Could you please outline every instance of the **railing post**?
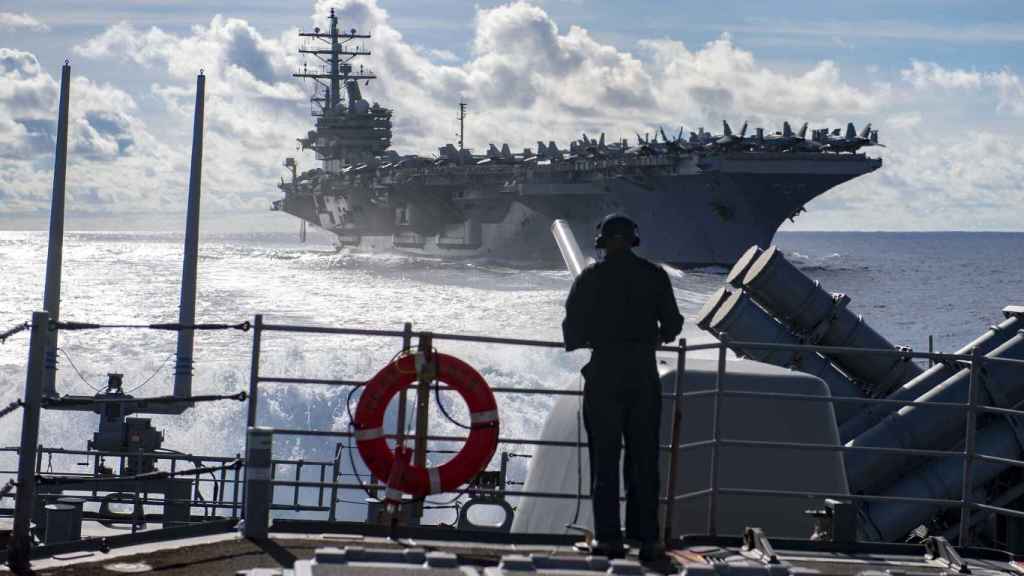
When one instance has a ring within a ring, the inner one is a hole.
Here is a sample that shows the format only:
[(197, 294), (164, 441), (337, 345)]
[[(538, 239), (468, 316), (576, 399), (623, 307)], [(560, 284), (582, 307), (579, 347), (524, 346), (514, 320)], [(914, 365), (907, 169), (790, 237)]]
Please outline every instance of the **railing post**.
[[(405, 431), (407, 416), (407, 388), (403, 388), (399, 394), (399, 398), (398, 413), (396, 423), (397, 446), (402, 446), (404, 443)], [(402, 351), (410, 350), (412, 342), (412, 324), (407, 322), (403, 327), (403, 336)]]
[(719, 335), (720, 343), (713, 398), (712, 424), (712, 437), (710, 465), (710, 489), (707, 524), (708, 535), (717, 535), (718, 482), (719, 464), (719, 424), (721, 403), (720, 394), (724, 377), (727, 349), (727, 334), (723, 332)]
[[(333, 522), (337, 520), (336, 511), (338, 500), (338, 489), (337, 485), (339, 481), (341, 468), (342, 443), (336, 443), (335, 452), (332, 464), (331, 489), (330, 504), (329, 508), (328, 521)], [(344, 447), (348, 445), (346, 440)]]
[(260, 351), (261, 347), (261, 338), (263, 327), (263, 314), (256, 314), (253, 325), (253, 341), (252, 345), (250, 378), (248, 400), (248, 406), (247, 429), (256, 426), (259, 376)]
[[(417, 367), (416, 420), (415, 439), (413, 458), (414, 465), (421, 468), (426, 468), (427, 464), (426, 456), (429, 412), (430, 385), (436, 374), (436, 362), (432, 345), (432, 333), (424, 332), (419, 335), (419, 353), (423, 354), (423, 365)], [(422, 499), (416, 506), (415, 513), (416, 517), (422, 517)]]
[(970, 517), (972, 509), (973, 469), (975, 453), (976, 419), (977, 395), (980, 382), (980, 373), (982, 358), (976, 346), (971, 351), (971, 360), (968, 397), (968, 406), (966, 414), (966, 428), (964, 452), (964, 460), (962, 482), (961, 513), (958, 545), (962, 547), (969, 545)]
[(245, 492), (243, 537), (260, 539), (266, 538), (269, 532), (270, 510), (273, 498), (273, 489), (271, 481), (273, 434), (270, 428), (251, 427), (247, 428), (247, 442), (245, 468)]
[(685, 366), (687, 342), (685, 338), (679, 340), (679, 349), (677, 353), (677, 365), (674, 383), (673, 410), (671, 448), (669, 463), (669, 469), (668, 484), (666, 490), (667, 499), (663, 524), (663, 537), (666, 548), (670, 545), (672, 536), (676, 494), (678, 459), (681, 429), (683, 389), (685, 380)]
[(35, 312), (32, 316), (32, 323), (28, 361), (28, 367), (25, 385), (21, 440), (19, 451), (17, 482), (13, 528), (8, 548), (8, 566), (16, 573), (28, 573), (30, 565), (32, 539), (30, 533), (31, 518), (34, 505), (36, 460), (42, 392), (45, 376), (45, 360), (49, 330), (49, 314), (45, 312)]

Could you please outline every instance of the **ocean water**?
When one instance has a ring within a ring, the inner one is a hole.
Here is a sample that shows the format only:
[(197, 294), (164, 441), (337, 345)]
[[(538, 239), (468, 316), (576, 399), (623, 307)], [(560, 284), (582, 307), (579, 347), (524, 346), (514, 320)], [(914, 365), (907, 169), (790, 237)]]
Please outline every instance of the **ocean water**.
[[(200, 247), (197, 322), (241, 322), (260, 312), (272, 322), (394, 329), (412, 321), (415, 329), (558, 340), (564, 300), (572, 279), (564, 270), (480, 261), (449, 262), (392, 255), (363, 255), (335, 251), (328, 243), (299, 244), (292, 235), (204, 235)], [(776, 241), (792, 261), (826, 288), (851, 295), (851, 307), (894, 343), (926, 350), (929, 334), (934, 336), (936, 349), (951, 352), (1002, 319), (1000, 311), (1007, 304), (1024, 304), (1024, 233), (780, 233)], [(175, 233), (68, 232), (65, 242), (62, 319), (111, 323), (176, 322), (183, 238)], [(88, 394), (104, 385), (108, 371), (124, 373), (125, 388), (140, 396), (170, 393), (175, 345), (173, 334), (135, 330), (63, 332), (57, 389), (62, 393)], [(398, 340), (360, 337), (314, 336), (274, 333), (263, 338), (261, 374), (349, 379), (367, 379), (399, 350)], [(462, 357), (479, 369), (491, 385), (575, 388), (587, 353), (441, 342), (438, 349)], [(41, 305), (46, 251), (46, 232), (0, 232), (0, 331), (25, 320)], [(245, 403), (205, 403), (177, 418), (153, 416), (154, 425), (165, 432), (167, 448), (227, 456), (244, 450)], [(270, 384), (261, 389), (260, 424), (291, 428), (344, 430), (348, 425), (345, 390)], [(194, 393), (231, 393), (248, 388), (252, 334), (227, 331), (196, 333)], [(504, 396), (499, 399), (504, 437), (536, 437), (551, 401), (540, 396)], [(41, 444), (82, 449), (95, 428), (97, 416), (85, 413), (44, 411)], [(691, 321), (709, 294), (724, 283), (724, 268), (670, 273), (681, 311)], [(0, 345), (0, 406), (22, 396), (28, 338), (24, 332)], [(277, 456), (329, 460), (336, 447), (332, 439), (285, 437), (274, 444)], [(0, 446), (16, 446), (19, 438), (19, 413), (0, 420)], [(689, 321), (683, 333), (692, 343), (712, 340)], [(511, 474), (523, 480), (527, 460), (515, 459)], [(447, 422), (431, 422), (440, 433), (458, 434)], [(452, 416), (466, 418), (461, 403), (451, 402)], [(0, 462), (0, 469), (9, 469), (10, 459)], [(528, 454), (528, 446), (510, 448)]]

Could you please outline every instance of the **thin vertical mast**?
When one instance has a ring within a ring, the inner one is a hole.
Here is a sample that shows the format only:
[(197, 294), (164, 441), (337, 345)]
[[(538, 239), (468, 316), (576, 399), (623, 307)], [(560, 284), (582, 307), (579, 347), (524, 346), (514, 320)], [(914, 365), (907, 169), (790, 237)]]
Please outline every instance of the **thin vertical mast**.
[[(187, 210), (187, 215), (179, 314), (179, 324), (186, 326), (195, 325), (195, 307), (197, 288), (198, 241), (201, 189), (205, 88), (205, 76), (202, 71), (197, 77), (197, 87), (194, 117), (193, 140)], [(180, 329), (178, 333), (177, 350), (173, 395), (178, 398), (186, 398), (191, 397), (194, 337), (194, 329)]]
[(340, 47), (338, 37), (338, 31), (337, 18), (332, 7), (330, 14), (330, 20), (331, 24), (330, 33), (331, 48), (330, 65), (331, 69), (330, 88), (330, 100), (329, 109), (336, 110), (340, 104), (340, 61), (339, 57)]
[[(66, 60), (62, 69), (60, 98), (50, 220), (46, 273), (44, 293), (44, 308), (49, 314), (50, 320), (56, 322), (59, 318), (65, 202), (65, 191), (67, 158), (69, 98), (70, 82), (70, 63)], [(56, 396), (57, 331), (47, 331), (46, 366), (44, 374), (43, 396)]]
[(460, 152), (464, 151), (464, 125), (466, 114), (466, 110), (467, 104), (464, 102), (460, 102), (459, 105), (459, 150)]

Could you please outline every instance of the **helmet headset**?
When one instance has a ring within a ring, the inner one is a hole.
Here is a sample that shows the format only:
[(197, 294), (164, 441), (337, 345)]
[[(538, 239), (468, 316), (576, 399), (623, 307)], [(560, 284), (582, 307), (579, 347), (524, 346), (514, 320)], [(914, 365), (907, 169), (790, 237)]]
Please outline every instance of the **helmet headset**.
[(638, 224), (624, 214), (608, 214), (596, 227), (598, 232), (594, 240), (594, 247), (597, 249), (605, 249), (609, 238), (617, 236), (625, 238), (632, 238), (631, 247), (637, 247), (640, 243)]

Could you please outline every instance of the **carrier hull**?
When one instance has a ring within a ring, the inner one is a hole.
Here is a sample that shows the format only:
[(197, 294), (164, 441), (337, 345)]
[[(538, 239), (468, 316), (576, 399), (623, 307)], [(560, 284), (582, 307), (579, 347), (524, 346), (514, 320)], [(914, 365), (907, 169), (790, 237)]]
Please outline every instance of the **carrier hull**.
[(336, 234), (339, 246), (359, 251), (394, 252), (412, 255), (449, 258), (484, 258), (558, 262), (558, 252), (550, 241), (549, 227), (555, 218), (568, 220), (578, 238), (592, 237), (595, 225), (606, 213), (618, 211), (628, 214), (639, 223), (642, 240), (638, 253), (652, 259), (683, 267), (732, 264), (751, 244), (769, 246), (775, 233), (785, 220), (796, 216), (809, 201), (836, 186), (880, 167), (881, 160), (850, 156), (767, 157), (753, 154), (737, 154), (726, 157), (700, 159), (700, 168), (693, 162), (607, 177), (587, 178), (582, 170), (573, 177), (556, 179), (545, 174), (513, 187), (466, 182), (447, 184), (452, 190), (438, 190), (438, 185), (405, 184), (413, 197), (462, 199), (448, 207), (440, 200), (434, 200), (436, 214), (423, 216), (424, 208), (418, 206), (419, 226), (404, 226), (387, 210), (376, 218), (361, 216), (364, 225), (354, 225), (345, 217), (350, 208), (345, 190), (290, 196), (276, 207)]

